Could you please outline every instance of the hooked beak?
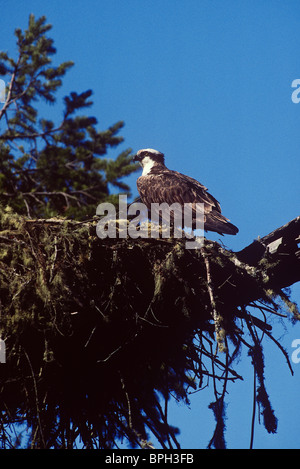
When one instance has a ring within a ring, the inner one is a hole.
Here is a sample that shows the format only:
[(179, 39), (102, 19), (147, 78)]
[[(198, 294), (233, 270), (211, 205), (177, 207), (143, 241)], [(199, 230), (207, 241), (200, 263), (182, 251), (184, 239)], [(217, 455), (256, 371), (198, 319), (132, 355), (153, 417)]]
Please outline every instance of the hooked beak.
[(138, 162), (139, 160), (138, 156), (136, 155), (138, 154), (135, 154), (132, 159), (133, 162)]

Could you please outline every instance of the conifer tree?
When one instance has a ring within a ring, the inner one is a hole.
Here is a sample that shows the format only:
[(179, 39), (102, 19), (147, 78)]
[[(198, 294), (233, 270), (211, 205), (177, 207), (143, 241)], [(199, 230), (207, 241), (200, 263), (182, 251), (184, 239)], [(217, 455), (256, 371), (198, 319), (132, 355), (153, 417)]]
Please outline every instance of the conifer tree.
[[(62, 80), (65, 74), (73, 65), (72, 61), (64, 62), (57, 66), (52, 62), (56, 51), (53, 40), (47, 35), (52, 26), (46, 23), (46, 17), (36, 19), (31, 13), (27, 30), (15, 29), (18, 54), (14, 60), (5, 52), (0, 53), (0, 73), (8, 83), (4, 105), (0, 112), (0, 153), (0, 203), (5, 206), (9, 206), (16, 212), (33, 218), (38, 217), (64, 216), (79, 219), (96, 214), (96, 206), (104, 200), (116, 201), (118, 191), (130, 195), (130, 188), (122, 179), (137, 169), (131, 162), (130, 150), (122, 151), (115, 160), (104, 158), (109, 148), (117, 147), (124, 139), (117, 135), (124, 124), (121, 120), (102, 132), (97, 129), (97, 119), (82, 114), (83, 110), (90, 108), (92, 91), (88, 90), (80, 93), (74, 91), (63, 99), (64, 108), (62, 121), (58, 123), (42, 116), (39, 107), (44, 102), (51, 104), (56, 103), (56, 93), (62, 85)], [(110, 187), (114, 188), (114, 194), (110, 194)]]
[[(0, 365), (0, 448), (62, 449), (81, 448), (118, 448), (121, 441), (132, 447), (147, 448), (179, 449), (178, 428), (169, 420), (168, 405), (171, 398), (189, 404), (190, 393), (211, 386), (214, 401), (210, 405), (217, 423), (208, 448), (226, 448), (225, 432), (227, 384), (242, 379), (235, 369), (235, 360), (246, 346), (254, 371), (251, 448), (253, 444), (255, 408), (259, 409), (262, 421), (269, 434), (277, 431), (277, 419), (266, 389), (262, 338), (266, 336), (278, 347), (292, 372), (288, 354), (273, 335), (272, 325), (276, 317), (300, 321), (300, 311), (284, 289), (300, 280), (300, 216), (235, 253), (214, 242), (206, 240), (202, 249), (187, 251), (181, 239), (99, 239), (96, 235), (96, 220), (76, 221), (96, 213), (96, 207), (103, 199), (114, 201), (117, 195), (110, 194), (110, 184), (123, 193), (130, 193), (122, 178), (136, 169), (130, 162), (129, 149), (112, 161), (104, 157), (109, 149), (123, 142), (117, 134), (124, 124), (118, 122), (105, 131), (98, 131), (96, 118), (81, 115), (81, 111), (91, 106), (91, 91), (66, 95), (62, 121), (57, 124), (40, 116), (40, 102), (52, 103), (71, 62), (54, 66), (51, 61), (56, 49), (47, 34), (51, 28), (43, 17), (37, 20), (31, 14), (27, 31), (16, 30), (18, 57), (13, 59), (3, 52), (0, 56), (0, 74), (6, 77), (10, 74), (5, 101), (0, 116), (0, 337), (5, 345), (5, 365)], [(0, 363), (3, 355), (0, 341)], [(30, 218), (54, 217), (46, 220)]]

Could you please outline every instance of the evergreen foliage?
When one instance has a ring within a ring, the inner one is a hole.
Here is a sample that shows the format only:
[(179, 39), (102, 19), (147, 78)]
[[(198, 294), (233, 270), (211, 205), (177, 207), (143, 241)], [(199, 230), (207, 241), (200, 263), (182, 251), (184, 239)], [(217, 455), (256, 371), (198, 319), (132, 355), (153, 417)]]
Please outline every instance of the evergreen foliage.
[[(35, 20), (34, 15), (30, 15), (27, 31), (15, 30), (18, 54), (16, 59), (11, 58), (5, 51), (0, 53), (0, 74), (9, 80), (4, 106), (0, 112), (1, 125), (0, 146), (0, 202), (13, 208), (18, 213), (33, 217), (49, 217), (58, 215), (79, 219), (96, 214), (96, 206), (104, 200), (116, 201), (118, 192), (130, 195), (130, 187), (122, 180), (138, 168), (131, 163), (130, 150), (123, 151), (115, 160), (104, 158), (108, 150), (119, 145), (124, 140), (117, 134), (123, 126), (121, 120), (104, 131), (97, 130), (97, 118), (82, 115), (81, 112), (91, 107), (91, 89), (81, 93), (72, 92), (62, 100), (64, 105), (62, 121), (58, 124), (40, 115), (38, 106), (46, 112), (42, 103), (54, 104), (57, 100), (55, 96), (62, 84), (63, 77), (73, 64), (70, 60), (55, 67), (52, 59), (56, 51), (51, 38), (46, 35), (51, 28), (44, 17)], [(110, 188), (114, 188), (114, 194), (110, 194)]]

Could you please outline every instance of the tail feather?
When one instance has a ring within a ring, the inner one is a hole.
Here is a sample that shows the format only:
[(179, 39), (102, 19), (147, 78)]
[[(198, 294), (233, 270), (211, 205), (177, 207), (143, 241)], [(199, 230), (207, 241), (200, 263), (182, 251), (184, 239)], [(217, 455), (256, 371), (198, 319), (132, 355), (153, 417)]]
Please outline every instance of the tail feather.
[(204, 222), (204, 230), (207, 231), (213, 231), (218, 233), (221, 235), (225, 234), (232, 235), (236, 235), (239, 231), (239, 229), (234, 225), (228, 221), (228, 219), (218, 212), (211, 212), (207, 217), (206, 215), (206, 219)]

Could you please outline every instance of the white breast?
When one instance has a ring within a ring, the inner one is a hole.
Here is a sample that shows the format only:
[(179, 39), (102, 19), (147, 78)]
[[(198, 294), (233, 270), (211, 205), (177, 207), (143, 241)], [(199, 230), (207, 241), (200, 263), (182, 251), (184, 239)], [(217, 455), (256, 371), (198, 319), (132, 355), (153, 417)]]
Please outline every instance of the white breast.
[(146, 156), (142, 161), (142, 165), (143, 169), (142, 176), (146, 176), (151, 170), (155, 163), (150, 157)]

